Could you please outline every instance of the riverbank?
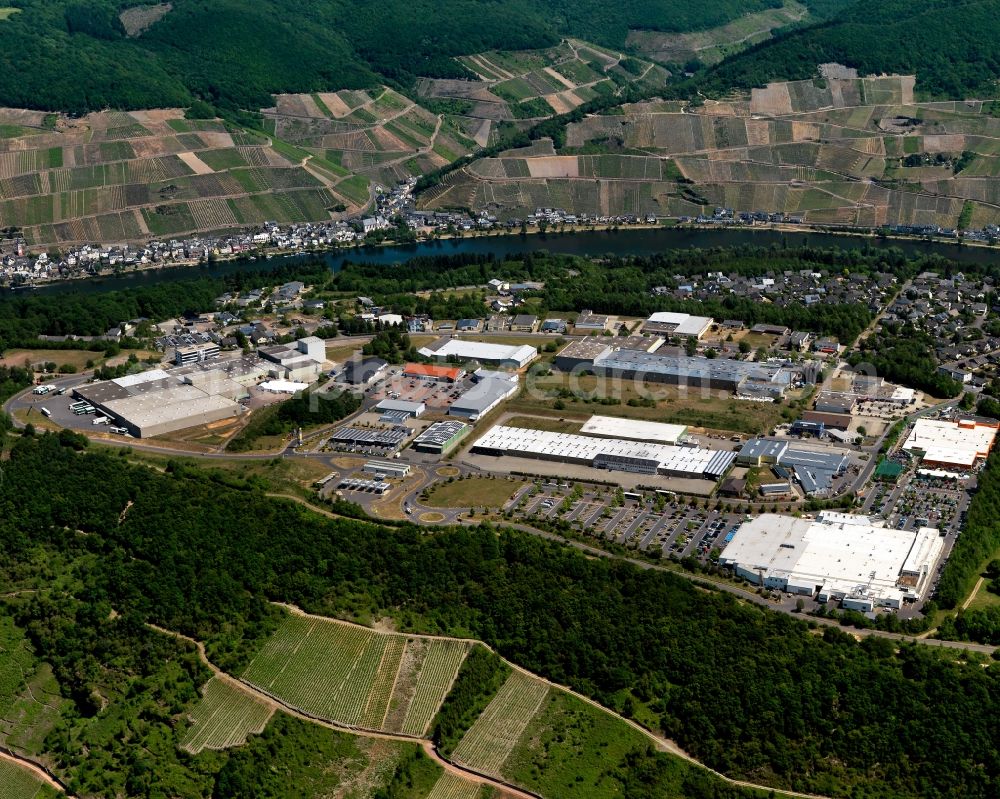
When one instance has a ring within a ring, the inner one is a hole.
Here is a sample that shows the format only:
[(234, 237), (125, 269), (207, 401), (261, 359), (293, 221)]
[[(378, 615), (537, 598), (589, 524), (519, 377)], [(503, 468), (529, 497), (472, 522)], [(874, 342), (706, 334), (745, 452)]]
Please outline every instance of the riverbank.
[(815, 229), (800, 225), (732, 226), (686, 224), (682, 225), (630, 225), (626, 227), (572, 228), (559, 231), (532, 229), (526, 232), (480, 231), (441, 236), (404, 244), (388, 242), (293, 251), (276, 250), (260, 253), (147, 265), (123, 271), (55, 280), (37, 284), (26, 290), (53, 293), (95, 293), (157, 284), (172, 280), (180, 268), (217, 278), (265, 263), (321, 261), (334, 273), (348, 262), (364, 261), (388, 265), (416, 257), (468, 253), (490, 255), (503, 259), (541, 250), (555, 253), (594, 257), (608, 256), (648, 256), (674, 249), (734, 247), (744, 245), (898, 249), (908, 256), (938, 255), (960, 263), (994, 263), (1000, 260), (1000, 250), (986, 243), (964, 243), (960, 241), (931, 241), (904, 236), (879, 235), (845, 230)]

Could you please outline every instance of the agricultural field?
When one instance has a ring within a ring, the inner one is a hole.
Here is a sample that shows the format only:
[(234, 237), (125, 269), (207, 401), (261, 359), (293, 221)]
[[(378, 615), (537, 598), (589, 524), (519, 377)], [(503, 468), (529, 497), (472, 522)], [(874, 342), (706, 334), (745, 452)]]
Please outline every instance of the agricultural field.
[(266, 643), (242, 676), (246, 682), (305, 712), (340, 724), (372, 730), (385, 730), (423, 737), (453, 682), (470, 646), (468, 642), (378, 632), (367, 628), (320, 618), (291, 615)]
[(424, 80), (419, 89), (427, 97), (457, 101), (468, 105), (468, 115), (486, 120), (535, 119), (568, 112), (597, 97), (618, 95), (621, 86), (631, 83), (646, 87), (663, 86), (669, 73), (661, 66), (578, 40), (566, 39), (557, 46), (543, 50), (517, 51), (494, 51), (456, 58), (477, 79), (465, 81), (443, 80)]
[(285, 702), (309, 713), (344, 725), (375, 729), (382, 727), (406, 642), (405, 636), (381, 634), (372, 630), (320, 619), (291, 616), (267, 642), (242, 675), (245, 681)]
[[(65, 795), (55, 790), (39, 780), (30, 771), (4, 759), (0, 759), (0, 796), (4, 799), (52, 799)], [(457, 794), (455, 799), (460, 799), (461, 794)]]
[(181, 748), (193, 754), (198, 754), (204, 749), (223, 749), (244, 744), (250, 734), (261, 734), (274, 712), (274, 707), (263, 702), (217, 677), (212, 677), (202, 689), (202, 698), (190, 713), (191, 727), (180, 743)]
[(448, 692), (469, 649), (469, 643), (460, 641), (432, 640), (427, 646), (427, 650), (419, 669), (412, 696), (407, 707), (405, 715), (399, 729), (403, 733), (423, 737), (426, 733), (429, 726)]
[(424, 799), (479, 799), (482, 795), (482, 787), (478, 784), (450, 773), (444, 772)]
[(453, 753), (453, 760), (483, 773), (500, 776), (505, 762), (549, 694), (549, 687), (541, 681), (518, 671), (513, 671), (484, 710), (460, 740)]
[(590, 116), (567, 126), (565, 147), (508, 152), (474, 162), (453, 173), (419, 199), (423, 207), (434, 209), (453, 207), (489, 208), (501, 219), (522, 218), (537, 207), (555, 207), (590, 216), (651, 215), (659, 217), (696, 216), (722, 206), (740, 212), (784, 213), (814, 224), (863, 226), (922, 225), (955, 228), (966, 200), (972, 203), (972, 228), (1000, 223), (1000, 124), (996, 104), (980, 102), (917, 102), (912, 75), (871, 78), (835, 77), (771, 84), (744, 96), (691, 108), (659, 101), (622, 105), (620, 114)]
[(463, 119), (449, 114), (434, 114), (390, 88), (382, 87), (377, 90), (288, 95), (277, 95), (274, 107), (263, 110), (265, 129), (292, 145), (309, 170), (327, 177), (342, 195), (357, 205), (367, 204), (370, 184), (388, 186), (435, 169), (467, 154), (476, 147), (476, 142), (463, 131)]
[(44, 113), (0, 109), (0, 219), (3, 225), (19, 227), (31, 245), (144, 242), (152, 237), (167, 237), (230, 230), (272, 219), (286, 223), (330, 220), (341, 210), (359, 209), (368, 203), (368, 191), (350, 196), (337, 188), (349, 173), (311, 165), (312, 156), (276, 138), (230, 126), (218, 120), (187, 120), (179, 110), (94, 113), (80, 118), (57, 117), (54, 126)]

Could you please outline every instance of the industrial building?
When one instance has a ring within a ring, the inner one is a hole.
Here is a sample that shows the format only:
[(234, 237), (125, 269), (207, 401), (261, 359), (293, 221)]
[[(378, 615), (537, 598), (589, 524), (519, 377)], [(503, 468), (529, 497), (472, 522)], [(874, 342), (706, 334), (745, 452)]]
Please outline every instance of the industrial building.
[(241, 407), (231, 395), (244, 389), (230, 381), (209, 381), (202, 387), (186, 381), (184, 375), (171, 374), (159, 368), (111, 380), (87, 384), (74, 388), (73, 397), (87, 401), (117, 426), (125, 429), (134, 437), (146, 438), (235, 417), (240, 413)]
[(487, 414), (505, 400), (517, 394), (519, 387), (518, 383), (504, 377), (487, 376), (479, 380), (450, 405), (447, 415), (461, 417), (475, 422)]
[(496, 425), (473, 445), (473, 452), (492, 455), (535, 458), (583, 465), (614, 471), (718, 480), (731, 465), (735, 456), (732, 452), (718, 451), (697, 447), (684, 447), (534, 430)]
[(817, 451), (791, 446), (788, 441), (780, 439), (757, 438), (746, 441), (735, 458), (738, 464), (749, 466), (777, 466), (790, 471), (807, 495), (816, 496), (830, 493), (834, 479), (845, 472), (850, 462), (849, 454), (831, 450)]
[(355, 386), (362, 387), (379, 378), (385, 373), (388, 367), (388, 362), (379, 358), (366, 358), (362, 359), (352, 359), (345, 362), (342, 377), (343, 381)]
[(602, 337), (589, 337), (568, 343), (556, 356), (553, 363), (555, 367), (564, 372), (570, 372), (580, 369), (591, 369), (595, 361), (612, 353), (615, 349), (607, 343), (607, 339)]
[(383, 399), (375, 406), (376, 410), (383, 412), (395, 412), (401, 414), (405, 418), (421, 416), (426, 410), (426, 403), (392, 399)]
[(471, 429), (469, 425), (456, 421), (440, 421), (432, 424), (415, 438), (411, 446), (416, 451), (442, 455), (446, 453), (458, 443)]
[(737, 575), (756, 584), (798, 595), (814, 597), (821, 602), (840, 599), (844, 608), (870, 612), (876, 607), (900, 608), (904, 601), (918, 601), (929, 591), (937, 562), (942, 554), (944, 540), (935, 528), (923, 527), (914, 532), (885, 527), (866, 516), (824, 511), (813, 519), (764, 513), (741, 525), (721, 554), (719, 564), (732, 568)]
[(529, 345), (516, 346), (463, 340), (452, 338), (436, 349), (422, 348), (418, 351), (425, 357), (462, 362), (475, 362), (491, 366), (519, 369), (526, 366), (538, 357), (538, 349)]
[(922, 464), (957, 469), (971, 469), (979, 460), (988, 457), (995, 440), (1000, 422), (992, 420), (936, 420), (920, 418), (902, 446), (904, 450), (920, 455)]
[(428, 379), (436, 382), (455, 383), (464, 375), (463, 370), (457, 367), (427, 364), (408, 363), (404, 366), (403, 373), (404, 377), (420, 379)]
[(404, 430), (396, 428), (364, 428), (348, 426), (341, 426), (332, 433), (329, 440), (331, 444), (349, 447), (392, 449), (398, 448), (406, 438), (407, 434)]
[(685, 313), (663, 312), (658, 312), (651, 314), (642, 327), (642, 332), (645, 333), (694, 339), (701, 339), (710, 328), (713, 322), (712, 318), (700, 316), (693, 316)]
[(269, 367), (272, 377), (282, 379), (311, 382), (317, 378), (326, 360), (326, 346), (324, 340), (314, 336), (298, 339), (293, 345), (281, 345), (259, 349), (260, 356), (274, 366)]
[(797, 380), (802, 380), (802, 373), (790, 365), (761, 363), (721, 358), (712, 359), (699, 356), (680, 356), (632, 351), (616, 350), (596, 358), (591, 367), (596, 374), (628, 380), (640, 379), (644, 381), (731, 391), (738, 395), (749, 395), (779, 398)]
[(221, 351), (220, 346), (217, 342), (211, 341), (187, 346), (176, 347), (174, 361), (176, 365), (180, 366), (205, 361), (219, 356)]
[(674, 445), (683, 439), (687, 430), (687, 426), (598, 415), (593, 415), (581, 428), (581, 434), (609, 438), (618, 438)]
[(404, 478), (409, 474), (411, 467), (407, 464), (396, 461), (376, 461), (372, 460), (365, 463), (363, 470), (366, 473), (381, 477), (393, 477)]

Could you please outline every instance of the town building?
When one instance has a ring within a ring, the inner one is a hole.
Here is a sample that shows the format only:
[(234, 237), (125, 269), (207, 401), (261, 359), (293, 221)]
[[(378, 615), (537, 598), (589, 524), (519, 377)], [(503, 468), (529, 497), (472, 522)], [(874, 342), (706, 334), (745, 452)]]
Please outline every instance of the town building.
[(354, 386), (362, 387), (383, 376), (388, 368), (388, 362), (379, 358), (365, 358), (363, 359), (352, 359), (345, 362), (342, 375), (343, 381)]
[(221, 351), (220, 345), (214, 341), (209, 341), (188, 346), (180, 346), (175, 349), (174, 361), (176, 365), (181, 366), (208, 360), (219, 356)]

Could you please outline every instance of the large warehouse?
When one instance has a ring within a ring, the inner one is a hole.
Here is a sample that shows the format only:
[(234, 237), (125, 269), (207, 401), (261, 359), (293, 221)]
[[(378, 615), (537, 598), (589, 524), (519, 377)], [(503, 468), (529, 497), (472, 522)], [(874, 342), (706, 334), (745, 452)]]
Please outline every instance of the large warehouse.
[(920, 455), (923, 464), (945, 468), (971, 469), (978, 460), (986, 458), (991, 451), (1000, 422), (979, 420), (960, 420), (954, 421), (925, 419), (921, 418), (916, 421), (914, 428), (903, 445), (904, 450)]
[(684, 437), (687, 427), (683, 425), (671, 424), (598, 415), (593, 415), (581, 428), (581, 434), (602, 437), (627, 439), (675, 445)]
[(850, 465), (850, 455), (845, 451), (826, 449), (821, 451), (792, 446), (786, 439), (768, 438), (755, 438), (747, 441), (740, 450), (736, 459), (739, 464), (756, 467), (770, 465), (786, 467), (794, 472), (796, 479), (807, 495), (814, 496), (828, 494), (833, 487), (835, 478), (843, 474)]
[(519, 387), (518, 382), (501, 377), (488, 376), (479, 380), (451, 404), (448, 410), (448, 415), (465, 418), (471, 421), (476, 421), (487, 414), (507, 399), (517, 394)]
[(931, 587), (935, 567), (942, 553), (944, 541), (936, 528), (923, 527), (914, 532), (879, 526), (866, 516), (824, 511), (815, 519), (769, 514), (762, 514), (743, 524), (721, 554), (719, 562), (750, 582), (797, 595), (814, 597), (820, 601), (842, 600), (843, 607), (867, 612), (878, 606), (897, 608), (906, 600), (920, 600)]
[(642, 332), (669, 336), (673, 336), (686, 338), (701, 339), (710, 328), (713, 322), (712, 317), (694, 316), (685, 313), (669, 312), (658, 312), (650, 315), (642, 327)]
[(173, 375), (158, 368), (126, 377), (84, 385), (74, 389), (74, 396), (89, 402), (103, 415), (107, 416), (118, 426), (125, 428), (133, 436), (142, 438), (160, 435), (237, 416), (241, 407), (230, 395), (216, 391), (224, 387), (227, 393), (236, 384), (227, 379), (220, 382), (211, 381), (201, 386), (186, 382), (183, 375)]
[(538, 357), (538, 349), (529, 345), (516, 346), (463, 340), (452, 338), (436, 349), (424, 348), (418, 350), (422, 356), (444, 360), (452, 359), (462, 362), (477, 362), (484, 365), (519, 369), (526, 366)]
[(685, 447), (535, 430), (497, 425), (490, 430), (473, 445), (473, 451), (483, 454), (502, 456), (524, 457), (578, 464), (606, 470), (716, 480), (724, 474), (735, 458), (735, 453), (695, 447)]

